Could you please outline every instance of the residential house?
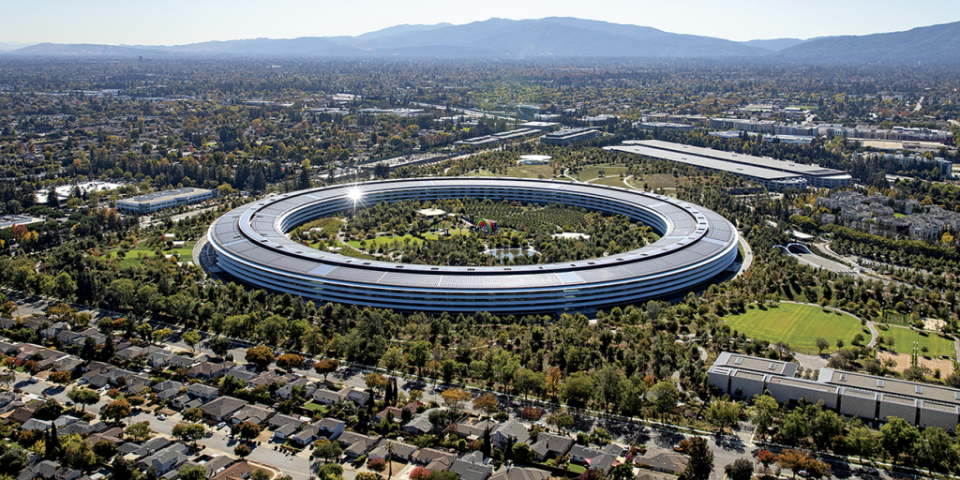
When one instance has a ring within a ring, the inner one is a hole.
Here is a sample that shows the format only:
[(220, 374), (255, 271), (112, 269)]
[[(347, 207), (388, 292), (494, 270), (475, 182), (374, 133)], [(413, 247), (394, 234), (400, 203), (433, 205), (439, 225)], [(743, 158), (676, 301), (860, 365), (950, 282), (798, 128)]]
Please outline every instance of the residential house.
[(292, 381), (287, 383), (282, 387), (276, 390), (275, 395), (279, 398), (285, 400), (291, 397), (294, 386), (302, 386), (304, 389), (304, 397), (309, 399), (317, 389), (312, 385), (310, 385), (310, 381), (305, 377), (299, 377)]
[(171, 352), (164, 350), (158, 350), (153, 352), (146, 355), (145, 359), (148, 365), (152, 366), (151, 367), (160, 369), (165, 368), (168, 364), (168, 360), (175, 355)]
[(144, 355), (142, 347), (130, 346), (122, 350), (116, 352), (115, 356), (123, 360), (128, 361), (133, 360), (133, 359)]
[(45, 431), (53, 427), (52, 426), (53, 422), (39, 419), (35, 418), (31, 418), (21, 425), (20, 430), (30, 431), (32, 430)]
[(453, 454), (435, 449), (427, 448), (422, 448), (413, 454), (411, 458), (413, 462), (422, 465), (431, 465), (439, 460), (445, 464), (451, 465), (456, 458)]
[(450, 470), (459, 475), (461, 480), (487, 480), (492, 474), (494, 470), (492, 466), (483, 464), (483, 454), (479, 451), (473, 451), (455, 460)]
[(289, 437), (291, 442), (303, 447), (308, 445), (318, 438), (320, 430), (318, 422), (311, 424), (306, 424), (296, 433)]
[[(392, 459), (398, 461), (409, 462), (418, 449), (417, 447), (397, 441), (393, 442), (393, 452)], [(380, 458), (386, 460), (389, 453), (387, 443), (389, 442), (381, 442), (377, 446), (368, 456), (369, 459), (373, 459)]]
[(174, 369), (184, 368), (188, 368), (196, 362), (191, 358), (185, 356), (179, 355), (173, 355), (167, 359), (167, 366)]
[(318, 421), (319, 431), (319, 435), (323, 435), (332, 440), (340, 436), (345, 431), (346, 423), (340, 420), (329, 418), (325, 418)]
[(275, 414), (269, 421), (269, 426), (276, 437), (282, 440), (287, 438), (299, 430), (306, 422), (297, 418), (282, 414)]
[(236, 365), (232, 362), (227, 362), (217, 363), (206, 362), (194, 365), (188, 368), (187, 375), (192, 378), (200, 379), (206, 381), (223, 376), (226, 371)]
[(32, 418), (34, 413), (34, 409), (29, 407), (18, 407), (11, 412), (4, 423), (8, 424), (15, 422), (22, 425)]
[(250, 385), (252, 381), (260, 376), (258, 373), (247, 368), (247, 366), (241, 365), (237, 365), (228, 370), (225, 375), (229, 375), (239, 380), (242, 380), (246, 382)]
[(333, 391), (325, 389), (318, 389), (313, 392), (312, 397), (315, 402), (324, 405), (336, 405), (343, 401), (347, 393), (343, 390), (337, 391)]
[(574, 444), (574, 439), (566, 436), (561, 436), (543, 432), (538, 434), (537, 441), (530, 447), (539, 461), (543, 461), (552, 457), (561, 457), (567, 454)]
[(364, 407), (370, 402), (371, 398), (371, 394), (366, 391), (356, 389), (352, 389), (347, 392), (345, 398), (344, 396), (344, 401), (350, 401), (355, 403), (357, 407)]
[(491, 445), (502, 450), (511, 445), (528, 442), (530, 437), (526, 427), (516, 419), (512, 419), (502, 424), (498, 425), (491, 435)]
[(641, 469), (638, 473), (634, 478), (634, 480), (675, 480), (678, 478), (676, 476), (660, 472), (655, 472)]
[(590, 469), (595, 469), (606, 475), (613, 467), (616, 463), (617, 457), (622, 451), (622, 447), (612, 444), (608, 444), (603, 450), (587, 447), (580, 445), (574, 445), (570, 450), (568, 454), (571, 461), (581, 464), (588, 465)]
[[(268, 372), (257, 373), (253, 373), (251, 378), (245, 380), (250, 387), (254, 387), (262, 385), (267, 386), (274, 384), (286, 384), (297, 380), (297, 376), (289, 373), (285, 374), (279, 374), (273, 371), (266, 371)], [(246, 374), (251, 374), (247, 370)]]
[(337, 439), (344, 450), (344, 454), (349, 458), (356, 458), (365, 453), (377, 443), (378, 439), (353, 432), (345, 432)]
[(248, 462), (242, 460), (232, 464), (211, 478), (211, 480), (243, 480), (249, 478), (254, 469)]
[[(0, 341), (0, 352), (4, 355), (10, 355), (18, 351), (17, 345), (9, 343), (4, 341)], [(1, 329), (5, 327), (0, 326)]]
[(475, 418), (471, 418), (467, 420), (456, 424), (457, 428), (456, 432), (459, 436), (470, 441), (481, 439), (487, 431), (491, 432), (496, 428), (498, 424), (491, 420), (478, 420)]
[(413, 419), (401, 428), (408, 433), (414, 435), (420, 435), (428, 433), (432, 431), (433, 427), (429, 420), (428, 412), (424, 412)]
[(261, 425), (274, 415), (277, 412), (254, 404), (250, 404), (245, 406), (231, 416), (231, 422), (234, 424), (249, 422), (257, 425)]
[(646, 456), (642, 456), (634, 458), (634, 463), (643, 468), (645, 467), (655, 471), (670, 473), (678, 475), (684, 471), (689, 460), (688, 458), (682, 455), (673, 453), (661, 453), (656, 455)]
[(376, 414), (374, 418), (374, 421), (378, 422), (391, 417), (394, 422), (401, 422), (402, 409), (395, 407), (389, 406), (384, 409)]
[(56, 337), (59, 333), (63, 331), (67, 331), (69, 327), (66, 323), (62, 322), (57, 322), (50, 325), (48, 328), (41, 330), (40, 334), (42, 338), (46, 339)]
[(189, 447), (185, 444), (181, 443), (173, 443), (151, 455), (140, 460), (137, 464), (138, 467), (145, 469), (152, 467), (160, 474), (162, 475), (176, 468), (188, 460)]
[[(204, 468), (206, 472), (206, 478), (209, 478), (223, 471), (234, 462), (234, 459), (226, 455), (217, 455), (208, 460), (204, 460), (199, 462), (191, 461), (186, 462), (182, 468), (188, 466), (198, 466)], [(205, 458), (205, 456), (200, 458)]]
[(229, 419), (235, 413), (248, 404), (247, 401), (228, 396), (219, 397), (199, 408), (204, 414), (204, 416), (212, 420), (219, 422)]
[(169, 390), (179, 390), (184, 387), (184, 384), (178, 381), (169, 380), (156, 384), (151, 387), (153, 391), (158, 393)]
[(63, 467), (52, 461), (47, 460), (36, 463), (25, 469), (16, 476), (17, 480), (33, 480), (41, 478), (45, 480), (73, 480), (80, 477), (84, 474), (79, 470)]
[(151, 455), (160, 450), (170, 445), (170, 441), (163, 437), (158, 436), (146, 441), (139, 445), (131, 442), (123, 443), (118, 449), (118, 453), (130, 458), (128, 459), (136, 460)]
[(550, 473), (546, 471), (532, 468), (512, 467), (508, 465), (502, 467), (493, 474), (490, 478), (490, 480), (548, 480), (550, 477)]
[(77, 340), (82, 338), (79, 333), (66, 330), (62, 330), (56, 334), (56, 338), (64, 345), (74, 345), (78, 343)]

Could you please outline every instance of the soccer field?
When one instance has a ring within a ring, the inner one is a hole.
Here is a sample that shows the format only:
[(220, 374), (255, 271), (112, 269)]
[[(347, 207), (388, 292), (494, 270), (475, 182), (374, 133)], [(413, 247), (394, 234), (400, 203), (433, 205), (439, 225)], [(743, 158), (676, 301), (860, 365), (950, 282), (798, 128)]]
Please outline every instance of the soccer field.
[(927, 351), (920, 354), (937, 358), (943, 355), (947, 355), (952, 358), (956, 356), (956, 350), (954, 342), (940, 336), (939, 334), (927, 332), (924, 336), (909, 328), (893, 326), (889, 326), (887, 331), (879, 331), (881, 336), (894, 341), (892, 348), (896, 353), (909, 354), (912, 352), (914, 342), (918, 342), (920, 347), (927, 347)]
[(817, 354), (816, 339), (823, 336), (831, 346), (823, 353), (836, 352), (836, 339), (841, 338), (849, 346), (857, 333), (864, 333), (864, 345), (871, 340), (872, 334), (863, 331), (859, 321), (849, 315), (823, 311), (820, 307), (783, 303), (778, 306), (762, 310), (755, 306), (742, 315), (729, 316), (725, 320), (731, 328), (743, 333), (749, 337), (768, 341), (772, 343), (783, 341), (787, 343), (798, 353)]

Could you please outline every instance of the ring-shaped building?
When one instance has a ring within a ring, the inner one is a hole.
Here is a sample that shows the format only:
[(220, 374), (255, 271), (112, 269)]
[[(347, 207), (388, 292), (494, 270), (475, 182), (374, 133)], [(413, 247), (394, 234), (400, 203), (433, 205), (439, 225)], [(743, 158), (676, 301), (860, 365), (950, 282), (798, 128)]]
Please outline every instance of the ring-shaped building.
[[(207, 231), (211, 254), (201, 256), (204, 267), (256, 287), (299, 295), (312, 300), (427, 312), (488, 312), (510, 314), (580, 311), (634, 303), (650, 299), (679, 297), (731, 268), (737, 256), (738, 233), (729, 221), (712, 211), (693, 204), (657, 194), (591, 184), (515, 178), (437, 177), (366, 182), (310, 189), (259, 200), (233, 210), (216, 220)], [(300, 224), (356, 208), (358, 202), (367, 205), (413, 199), (424, 201), (466, 198), (581, 207), (607, 214), (620, 214), (653, 227), (662, 239), (638, 249), (599, 258), (548, 264), (513, 266), (433, 266), (358, 259), (310, 248), (285, 235)]]

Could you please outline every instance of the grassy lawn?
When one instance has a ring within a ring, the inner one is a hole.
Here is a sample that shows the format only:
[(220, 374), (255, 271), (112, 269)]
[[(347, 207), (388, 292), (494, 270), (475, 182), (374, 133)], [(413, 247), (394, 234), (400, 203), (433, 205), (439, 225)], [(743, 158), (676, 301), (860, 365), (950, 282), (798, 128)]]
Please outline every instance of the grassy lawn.
[(785, 341), (797, 352), (812, 354), (817, 354), (816, 339), (823, 336), (830, 344), (830, 348), (823, 353), (836, 351), (836, 339), (841, 338), (849, 346), (857, 333), (864, 333), (864, 345), (871, 340), (871, 334), (863, 332), (859, 321), (849, 315), (832, 312), (825, 313), (820, 307), (783, 303), (776, 307), (761, 310), (755, 305), (744, 314), (731, 316), (725, 319), (731, 328), (743, 333), (749, 337), (774, 342)]
[[(139, 244), (134, 248), (126, 252), (125, 256), (121, 263), (123, 267), (138, 266), (142, 265), (142, 261), (141, 256), (145, 256), (151, 258), (155, 256), (155, 252), (149, 248), (145, 242)], [(163, 248), (162, 255), (168, 255), (179, 254), (182, 261), (191, 261), (193, 249), (196, 241), (186, 241), (183, 247), (177, 248)], [(112, 253), (118, 252), (115, 249)]]
[(894, 217), (897, 218), (905, 218), (906, 216), (905, 214), (901, 213), (894, 213)]
[(953, 340), (946, 339), (935, 333), (926, 333), (926, 335), (922, 335), (911, 329), (903, 327), (889, 326), (887, 331), (880, 330), (880, 335), (888, 339), (892, 339), (894, 343), (892, 350), (898, 353), (905, 354), (911, 354), (914, 342), (919, 342), (920, 347), (927, 347), (928, 352), (920, 352), (924, 355), (936, 358), (946, 354), (952, 358), (956, 358), (956, 352)]
[(572, 473), (579, 475), (585, 473), (587, 469), (583, 466), (571, 463), (569, 464), (568, 465), (567, 470)]
[(490, 176), (530, 178), (540, 178), (541, 176), (548, 179), (554, 177), (553, 167), (550, 165), (518, 165), (507, 167), (507, 174), (498, 173), (496, 174), (482, 168), (479, 172), (471, 172), (468, 176)]
[(623, 180), (619, 175), (614, 176), (609, 176), (589, 182), (592, 184), (597, 184), (617, 187), (624, 188), (630, 188)]
[(571, 175), (581, 181), (585, 181), (600, 177), (600, 171), (604, 170), (604, 177), (615, 177), (619, 178), (620, 173), (626, 173), (628, 168), (621, 166), (587, 166), (582, 168), (580, 172), (575, 175)]
[(314, 411), (320, 412), (320, 413), (325, 415), (329, 410), (329, 408), (323, 405), (313, 402), (315, 401), (311, 401), (306, 404), (303, 407), (309, 410)]
[[(366, 240), (367, 251), (373, 251), (378, 247), (384, 246), (387, 248), (392, 248), (392, 243), (396, 241), (403, 244), (404, 240), (408, 240), (412, 243), (422, 243), (423, 240), (416, 238), (408, 234), (403, 236), (379, 236), (373, 239)], [(360, 241), (349, 241), (348, 244), (361, 250)]]

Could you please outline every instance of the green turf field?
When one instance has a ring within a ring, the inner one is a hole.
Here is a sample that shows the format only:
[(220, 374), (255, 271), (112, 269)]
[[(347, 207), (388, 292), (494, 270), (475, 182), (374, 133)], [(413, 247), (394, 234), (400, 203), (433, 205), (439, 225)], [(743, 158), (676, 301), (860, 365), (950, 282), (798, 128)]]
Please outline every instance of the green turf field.
[(469, 176), (495, 176), (504, 177), (535, 178), (544, 178), (548, 179), (554, 176), (552, 165), (527, 165), (519, 164), (516, 166), (507, 167), (506, 174), (499, 173), (495, 174), (482, 168), (479, 172), (468, 173)]
[(581, 181), (586, 181), (600, 177), (600, 170), (604, 171), (604, 177), (619, 177), (620, 173), (624, 173), (627, 172), (627, 168), (622, 166), (584, 166), (579, 173), (575, 175), (571, 175)]
[(948, 355), (952, 358), (956, 358), (956, 351), (954, 341), (943, 338), (939, 334), (927, 332), (927, 335), (922, 335), (909, 328), (894, 326), (890, 325), (887, 331), (879, 330), (880, 335), (885, 338), (891, 338), (895, 341), (892, 350), (898, 353), (909, 354), (912, 352), (913, 342), (919, 342), (920, 347), (927, 346), (928, 352), (921, 352), (922, 355), (938, 358), (942, 355)]
[[(121, 263), (122, 267), (138, 266), (142, 265), (142, 256), (146, 256), (147, 258), (151, 258), (155, 256), (155, 252), (148, 247), (146, 242), (142, 242), (132, 249), (127, 251)], [(192, 252), (196, 241), (187, 241), (182, 248), (164, 248), (161, 254), (166, 255), (179, 254), (182, 262), (192, 261)], [(115, 255), (117, 251), (111, 252)]]
[(832, 312), (824, 313), (821, 307), (783, 303), (778, 306), (762, 310), (755, 305), (744, 314), (731, 316), (725, 319), (731, 328), (743, 333), (749, 337), (774, 342), (785, 341), (797, 352), (812, 354), (818, 353), (816, 346), (816, 338), (823, 337), (830, 343), (830, 347), (824, 353), (837, 351), (836, 340), (842, 338), (846, 345), (850, 345), (856, 333), (864, 333), (864, 345), (872, 339), (871, 334), (863, 332), (859, 321), (849, 315)]

